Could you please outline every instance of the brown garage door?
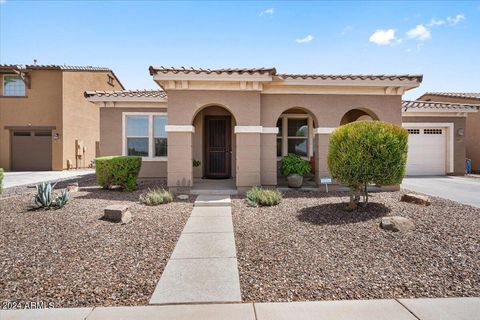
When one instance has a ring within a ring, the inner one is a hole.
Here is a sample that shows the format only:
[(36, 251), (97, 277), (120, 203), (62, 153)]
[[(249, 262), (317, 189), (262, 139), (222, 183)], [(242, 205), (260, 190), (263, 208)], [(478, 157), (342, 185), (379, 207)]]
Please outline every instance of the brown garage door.
[(26, 131), (14, 130), (11, 135), (11, 151), (12, 159), (11, 157), (12, 169), (14, 171), (46, 171), (52, 169), (52, 136), (51, 131)]

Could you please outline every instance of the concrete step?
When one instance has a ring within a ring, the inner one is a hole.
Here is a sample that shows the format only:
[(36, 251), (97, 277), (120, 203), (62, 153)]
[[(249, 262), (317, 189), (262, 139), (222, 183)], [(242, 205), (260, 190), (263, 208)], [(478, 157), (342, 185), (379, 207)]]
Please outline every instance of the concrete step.
[(231, 205), (231, 201), (230, 196), (226, 195), (203, 195), (203, 194), (198, 196), (194, 204), (195, 207), (230, 207)]
[(238, 191), (234, 189), (216, 189), (218, 190), (210, 189), (192, 189), (190, 192), (191, 194), (196, 195), (237, 195), (238, 193)]

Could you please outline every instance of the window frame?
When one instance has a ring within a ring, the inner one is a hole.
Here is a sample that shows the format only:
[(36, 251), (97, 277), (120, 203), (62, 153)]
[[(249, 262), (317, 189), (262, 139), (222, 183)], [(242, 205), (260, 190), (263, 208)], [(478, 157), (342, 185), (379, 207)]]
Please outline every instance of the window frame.
[[(284, 157), (288, 155), (288, 139), (295, 140), (307, 140), (307, 156), (300, 156), (305, 160), (309, 161), (313, 155), (313, 145), (314, 141), (313, 128), (313, 118), (308, 114), (288, 114), (283, 113), (279, 118), (282, 119), (282, 137), (277, 136), (277, 139), (281, 139), (282, 143), (282, 156), (278, 157), (277, 155), (277, 160), (281, 160)], [(308, 133), (307, 137), (298, 137), (288, 136), (288, 119), (307, 119)]]
[[(3, 74), (2, 77), (2, 97), (26, 97), (27, 95), (27, 87), (25, 83), (21, 77), (19, 75), (11, 73), (12, 74)], [(15, 77), (17, 78), (23, 83), (24, 89), (23, 95), (6, 95), (5, 92), (5, 78), (8, 77)]]
[[(127, 129), (126, 131), (127, 117), (130, 116), (144, 116), (148, 117), (148, 157), (142, 157), (142, 161), (168, 161), (168, 152), (166, 156), (154, 156), (155, 152), (155, 148), (154, 143), (155, 143), (154, 130), (154, 117), (162, 116), (166, 118), (168, 126), (168, 113), (164, 112), (122, 112), (122, 155), (127, 157), (127, 135), (126, 137)], [(168, 144), (168, 132), (167, 134), (167, 146)]]

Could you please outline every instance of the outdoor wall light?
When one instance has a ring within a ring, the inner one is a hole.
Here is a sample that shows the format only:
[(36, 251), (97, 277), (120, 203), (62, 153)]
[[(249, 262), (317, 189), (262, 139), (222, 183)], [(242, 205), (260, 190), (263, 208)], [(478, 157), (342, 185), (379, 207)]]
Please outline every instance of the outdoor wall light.
[(464, 134), (464, 129), (463, 128), (459, 128), (457, 132), (458, 136), (463, 136)]

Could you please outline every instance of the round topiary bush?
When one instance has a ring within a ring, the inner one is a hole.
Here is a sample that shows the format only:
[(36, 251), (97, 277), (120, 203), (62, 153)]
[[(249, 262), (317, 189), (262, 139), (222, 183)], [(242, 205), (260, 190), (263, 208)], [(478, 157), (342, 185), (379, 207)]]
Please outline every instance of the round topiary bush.
[(127, 191), (132, 191), (136, 189), (138, 177), (142, 162), (142, 158), (137, 156), (110, 156), (97, 158), (95, 161), (96, 165), (96, 173), (97, 183), (104, 188), (107, 189), (113, 186), (118, 186)]
[(370, 122), (360, 121), (349, 123), (336, 129), (331, 133), (328, 157), (328, 164), (332, 177), (351, 189), (350, 203), (349, 208), (354, 209), (359, 201), (361, 192), (364, 196), (364, 202), (368, 204), (368, 197), (367, 188), (368, 184), (388, 185), (401, 183), (404, 176), (408, 149), (408, 132), (404, 129), (389, 123), (377, 121)]

